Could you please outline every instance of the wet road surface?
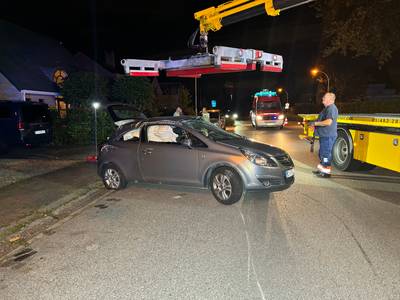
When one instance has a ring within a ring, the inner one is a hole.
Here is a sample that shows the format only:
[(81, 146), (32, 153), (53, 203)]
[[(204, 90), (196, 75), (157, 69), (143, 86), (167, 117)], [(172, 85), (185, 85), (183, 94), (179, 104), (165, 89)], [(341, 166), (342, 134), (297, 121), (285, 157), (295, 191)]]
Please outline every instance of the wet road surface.
[[(99, 199), (75, 217), (64, 221), (28, 245), (37, 253), (19, 262), (11, 260), (0, 268), (0, 298), (11, 299), (253, 299), (400, 299), (400, 208), (398, 204), (400, 185), (397, 175), (380, 169), (370, 173), (343, 174), (338, 171), (337, 177), (327, 180), (314, 177), (310, 172), (317, 161), (316, 154), (308, 153), (308, 146), (297, 138), (299, 128), (255, 131), (245, 124), (236, 130), (248, 136), (286, 149), (294, 158), (296, 166), (296, 182), (289, 190), (268, 195), (263, 192), (249, 192), (239, 203), (231, 206), (220, 205), (207, 190), (144, 184), (130, 184), (128, 188)], [(359, 180), (365, 177), (373, 180)]]

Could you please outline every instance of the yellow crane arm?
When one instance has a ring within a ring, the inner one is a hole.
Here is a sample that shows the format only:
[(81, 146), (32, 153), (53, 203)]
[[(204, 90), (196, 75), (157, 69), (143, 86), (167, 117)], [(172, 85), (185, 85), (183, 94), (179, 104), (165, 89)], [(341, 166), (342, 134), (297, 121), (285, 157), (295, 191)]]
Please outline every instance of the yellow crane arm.
[[(265, 13), (270, 16), (275, 16), (279, 15), (280, 11), (311, 2), (316, 0), (232, 0), (216, 7), (212, 7), (199, 11), (194, 14), (194, 18), (200, 22), (200, 26), (199, 27), (201, 35), (206, 36), (209, 31), (217, 31), (222, 28), (222, 26), (233, 23)], [(225, 20), (229, 18), (232, 20)]]
[(200, 22), (200, 33), (203, 35), (208, 33), (208, 31), (216, 31), (222, 28), (222, 19), (226, 17), (231, 16), (243, 12), (261, 5), (265, 5), (265, 10), (268, 15), (273, 16), (279, 15), (279, 10), (276, 10), (273, 5), (273, 0), (255, 0), (251, 1), (247, 0), (233, 0), (220, 5), (216, 7), (211, 7), (201, 11), (195, 13), (194, 18)]

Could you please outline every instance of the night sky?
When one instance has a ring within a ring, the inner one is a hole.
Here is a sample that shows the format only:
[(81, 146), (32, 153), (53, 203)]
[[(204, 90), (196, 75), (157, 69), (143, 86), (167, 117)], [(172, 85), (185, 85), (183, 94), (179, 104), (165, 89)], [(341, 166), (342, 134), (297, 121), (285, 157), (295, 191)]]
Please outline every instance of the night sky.
[[(198, 25), (193, 16), (194, 12), (225, 2), (223, 1), (105, 1), (27, 1), (15, 0), (2, 3), (0, 18), (61, 41), (63, 45), (74, 53), (80, 51), (102, 62), (105, 51), (114, 51), (117, 62), (122, 58), (154, 58), (165, 59), (170, 56), (177, 57), (195, 53), (187, 48), (188, 38)], [(235, 88), (233, 92), (237, 102), (246, 101), (242, 99), (263, 88), (275, 88), (279, 85), (287, 88), (292, 98), (306, 97), (313, 87), (309, 74), (310, 67), (317, 62), (320, 45), (320, 28), (313, 8), (307, 5), (282, 12), (279, 17), (260, 16), (225, 27), (215, 33), (209, 33), (209, 46), (217, 45), (258, 49), (284, 55), (284, 72), (280, 74), (259, 73), (227, 75), (213, 75), (212, 80), (206, 76), (200, 80), (201, 89), (200, 96), (205, 102), (212, 98), (227, 98), (226, 92), (221, 89), (227, 81), (233, 82)], [(190, 80), (187, 85), (191, 86)]]

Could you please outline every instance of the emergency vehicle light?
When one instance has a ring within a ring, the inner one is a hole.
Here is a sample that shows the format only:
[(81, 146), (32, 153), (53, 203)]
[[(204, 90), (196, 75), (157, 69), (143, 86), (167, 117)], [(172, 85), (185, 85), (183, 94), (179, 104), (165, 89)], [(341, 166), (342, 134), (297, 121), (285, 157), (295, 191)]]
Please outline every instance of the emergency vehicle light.
[(264, 91), (258, 92), (255, 94), (255, 96), (260, 97), (270, 97), (277, 96), (277, 93), (273, 91), (269, 91), (268, 90)]

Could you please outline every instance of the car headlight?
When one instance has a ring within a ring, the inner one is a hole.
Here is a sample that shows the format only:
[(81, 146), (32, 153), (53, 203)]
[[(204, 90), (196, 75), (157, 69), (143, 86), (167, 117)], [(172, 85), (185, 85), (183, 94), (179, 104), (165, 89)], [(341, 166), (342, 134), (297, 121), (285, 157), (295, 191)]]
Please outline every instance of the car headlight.
[(226, 113), (225, 118), (229, 118), (229, 114), (227, 114)]
[(286, 117), (282, 114), (280, 114), (278, 117), (279, 120), (282, 120)]
[(272, 167), (276, 167), (278, 166), (271, 158), (262, 156), (251, 151), (243, 149), (241, 149), (241, 151), (246, 158), (253, 163), (260, 166)]
[(238, 114), (234, 113), (232, 117), (234, 118), (232, 119), (237, 119), (238, 118)]
[(256, 118), (257, 120), (261, 120), (264, 118), (260, 115), (257, 115)]

